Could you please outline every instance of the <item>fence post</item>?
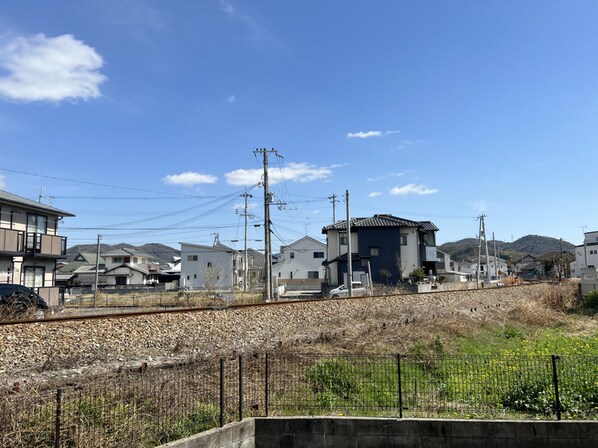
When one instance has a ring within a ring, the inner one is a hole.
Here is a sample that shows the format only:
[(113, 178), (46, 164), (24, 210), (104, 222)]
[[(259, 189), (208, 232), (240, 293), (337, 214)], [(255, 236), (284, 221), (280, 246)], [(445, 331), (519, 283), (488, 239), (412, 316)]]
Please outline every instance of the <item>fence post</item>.
[(56, 396), (56, 404), (55, 427), (55, 448), (59, 448), (60, 446), (61, 419), (62, 393), (62, 388), (58, 388)]
[(267, 352), (265, 355), (265, 416), (268, 417), (269, 415), (269, 356)]
[(561, 409), (559, 393), (558, 377), (557, 372), (557, 368), (556, 364), (560, 357), (556, 355), (551, 355), (552, 367), (553, 378), (553, 382), (555, 393), (555, 402), (556, 408), (557, 420), (561, 421)]
[(402, 395), (402, 391), (401, 370), (401, 355), (397, 353), (397, 370), (398, 392), (398, 396), (399, 414), (399, 418), (403, 419), (402, 408), (403, 410)]
[(220, 427), (224, 427), (224, 359), (221, 358), (220, 361)]
[(243, 359), (242, 355), (239, 355), (238, 360), (239, 375), (238, 382), (239, 392), (238, 390), (239, 396), (239, 421), (243, 421)]

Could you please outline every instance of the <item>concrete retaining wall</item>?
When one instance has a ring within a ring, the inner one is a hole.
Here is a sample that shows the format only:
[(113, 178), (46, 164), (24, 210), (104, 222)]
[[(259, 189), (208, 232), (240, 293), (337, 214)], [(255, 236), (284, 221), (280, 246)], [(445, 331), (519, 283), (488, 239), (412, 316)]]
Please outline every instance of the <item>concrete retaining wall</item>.
[(447, 447), (488, 448), (533, 447), (594, 448), (598, 446), (598, 422), (578, 421), (515, 421), (402, 419), (325, 417), (261, 418), (249, 419), (165, 445), (169, 448), (289, 448), (388, 448), (395, 447), (408, 448)]

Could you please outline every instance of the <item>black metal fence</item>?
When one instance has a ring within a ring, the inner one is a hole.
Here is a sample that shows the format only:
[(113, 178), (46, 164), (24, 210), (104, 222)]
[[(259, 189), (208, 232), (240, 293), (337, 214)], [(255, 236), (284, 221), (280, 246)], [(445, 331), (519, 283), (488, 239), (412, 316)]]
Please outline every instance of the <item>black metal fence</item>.
[(258, 354), (250, 356), (211, 360), (195, 360), (158, 366), (141, 365), (134, 368), (123, 368), (111, 375), (80, 378), (55, 387), (8, 384), (0, 386), (0, 441), (2, 447), (143, 447), (154, 446), (250, 416), (332, 415), (392, 417), (594, 419), (598, 418), (598, 358), (578, 356), (516, 357), (500, 356), (463, 356), (417, 357), (397, 355), (324, 356)]

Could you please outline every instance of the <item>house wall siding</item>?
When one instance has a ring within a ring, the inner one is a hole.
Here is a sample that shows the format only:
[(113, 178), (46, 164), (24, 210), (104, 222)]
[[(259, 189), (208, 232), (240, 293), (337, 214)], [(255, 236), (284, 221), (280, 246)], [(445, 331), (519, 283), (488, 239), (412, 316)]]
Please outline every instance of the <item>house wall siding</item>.
[[(233, 282), (236, 280), (233, 271), (233, 260), (236, 255), (227, 251), (212, 249), (208, 247), (204, 248), (184, 245), (181, 245), (181, 252), (182, 256), (181, 267), (181, 285), (191, 289), (204, 289), (208, 288), (221, 289), (230, 289), (236, 286)], [(242, 270), (242, 261), (240, 256), (236, 268)], [(191, 261), (187, 258), (197, 255), (197, 261)], [(208, 263), (211, 263), (211, 267), (208, 267)]]

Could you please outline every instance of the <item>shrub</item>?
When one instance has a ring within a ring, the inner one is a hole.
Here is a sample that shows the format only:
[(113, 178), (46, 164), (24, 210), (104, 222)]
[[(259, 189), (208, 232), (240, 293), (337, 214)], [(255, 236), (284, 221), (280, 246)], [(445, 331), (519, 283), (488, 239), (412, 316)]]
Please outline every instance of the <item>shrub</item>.
[(594, 290), (588, 294), (584, 296), (583, 301), (583, 307), (587, 309), (598, 310), (598, 291)]
[(413, 283), (417, 283), (423, 281), (425, 277), (425, 273), (424, 269), (420, 268), (417, 268), (412, 271), (409, 275), (409, 277)]
[(320, 405), (327, 407), (332, 407), (335, 403), (345, 400), (350, 400), (358, 396), (362, 389), (361, 383), (358, 376), (355, 368), (352, 364), (345, 360), (337, 358), (332, 358), (318, 363), (308, 370), (307, 377), (308, 381)]

